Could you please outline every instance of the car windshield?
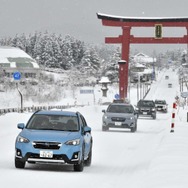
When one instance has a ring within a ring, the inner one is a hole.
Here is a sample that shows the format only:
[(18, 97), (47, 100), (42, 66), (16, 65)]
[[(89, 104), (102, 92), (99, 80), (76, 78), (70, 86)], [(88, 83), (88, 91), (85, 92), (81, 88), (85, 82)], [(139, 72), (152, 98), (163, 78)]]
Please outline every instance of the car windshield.
[(68, 131), (79, 131), (78, 120), (76, 116), (72, 116), (56, 115), (43, 115), (35, 114), (28, 123), (26, 127), (28, 129), (45, 130), (51, 130)]
[(138, 104), (138, 106), (149, 107), (154, 107), (155, 105), (153, 101), (139, 101)]
[(132, 106), (118, 105), (110, 105), (107, 110), (107, 112), (116, 113), (133, 113), (134, 110)]
[(155, 101), (156, 104), (166, 104), (166, 102), (164, 101)]

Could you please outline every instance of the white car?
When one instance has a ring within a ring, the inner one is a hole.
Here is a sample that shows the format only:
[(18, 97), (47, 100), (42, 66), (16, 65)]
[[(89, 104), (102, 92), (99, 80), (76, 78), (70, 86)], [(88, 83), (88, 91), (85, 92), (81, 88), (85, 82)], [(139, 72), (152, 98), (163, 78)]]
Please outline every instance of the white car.
[(168, 109), (168, 105), (165, 100), (155, 100), (155, 106), (157, 111), (162, 111), (166, 113), (167, 113)]

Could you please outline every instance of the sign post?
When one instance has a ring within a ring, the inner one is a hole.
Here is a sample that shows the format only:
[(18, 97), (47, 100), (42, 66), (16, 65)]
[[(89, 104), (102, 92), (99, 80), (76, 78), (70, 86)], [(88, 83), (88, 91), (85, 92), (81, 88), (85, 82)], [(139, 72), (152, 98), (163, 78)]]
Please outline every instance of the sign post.
[[(18, 87), (18, 83), (16, 83), (16, 86), (21, 98), (21, 113), (23, 113), (23, 96), (21, 92)], [(15, 81), (19, 81), (21, 78), (21, 73), (19, 72), (14, 72), (13, 75), (13, 77)]]

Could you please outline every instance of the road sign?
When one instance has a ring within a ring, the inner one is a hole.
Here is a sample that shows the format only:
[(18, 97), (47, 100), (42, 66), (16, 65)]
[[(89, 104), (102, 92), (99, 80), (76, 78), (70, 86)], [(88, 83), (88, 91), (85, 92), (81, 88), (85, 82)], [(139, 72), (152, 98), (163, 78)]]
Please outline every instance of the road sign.
[(19, 72), (14, 72), (13, 74), (14, 80), (20, 80), (21, 78), (21, 73)]
[(188, 92), (181, 92), (181, 97), (186, 98), (188, 97)]
[(115, 96), (115, 99), (120, 99), (120, 95), (119, 94), (115, 94), (114, 98)]
[(81, 89), (80, 92), (80, 94), (94, 94), (94, 90), (92, 89)]
[(155, 24), (155, 39), (162, 39), (162, 24)]

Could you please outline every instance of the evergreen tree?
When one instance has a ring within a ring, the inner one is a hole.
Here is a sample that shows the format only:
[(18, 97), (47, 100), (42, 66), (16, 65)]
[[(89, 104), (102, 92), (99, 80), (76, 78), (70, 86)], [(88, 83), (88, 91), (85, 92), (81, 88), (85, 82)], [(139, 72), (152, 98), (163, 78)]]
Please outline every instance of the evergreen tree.
[(37, 32), (35, 32), (34, 35), (30, 34), (28, 38), (28, 43), (26, 44), (28, 44), (26, 53), (27, 53), (32, 56), (32, 57), (36, 59), (37, 55), (36, 57), (35, 48), (36, 44), (39, 39), (38, 39), (40, 36), (41, 35)]
[(120, 48), (117, 48), (116, 50), (111, 57), (111, 58), (107, 65), (105, 70), (104, 71), (105, 76), (109, 76), (108, 77), (111, 81), (116, 80), (117, 80), (118, 76), (118, 74), (119, 68), (118, 63), (121, 58)]
[(58, 37), (54, 34), (53, 33), (51, 37), (52, 39), (52, 43), (53, 55), (54, 67), (59, 68), (60, 68), (60, 65), (62, 61), (62, 55), (60, 46), (58, 41)]
[(73, 52), (71, 46), (71, 38), (68, 34), (62, 42), (61, 46), (62, 60), (62, 61), (60, 65), (62, 68), (66, 70), (71, 69), (71, 67), (72, 67), (74, 63)]

